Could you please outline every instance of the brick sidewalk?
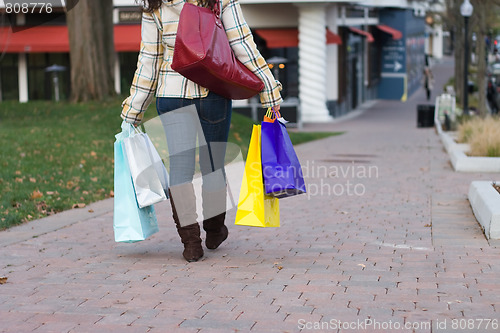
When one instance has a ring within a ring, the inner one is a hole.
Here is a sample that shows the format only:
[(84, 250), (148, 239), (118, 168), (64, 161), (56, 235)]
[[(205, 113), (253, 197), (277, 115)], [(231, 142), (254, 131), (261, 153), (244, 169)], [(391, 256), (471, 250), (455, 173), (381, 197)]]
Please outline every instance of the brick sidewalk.
[[(275, 229), (258, 229), (229, 225), (230, 237), (217, 251), (207, 251), (203, 261), (187, 264), (182, 257), (182, 249), (166, 202), (156, 206), (161, 230), (149, 240), (134, 244), (117, 244), (113, 241), (111, 201), (98, 203), (92, 214), (82, 209), (65, 213), (58, 219), (40, 220), (0, 233), (0, 274), (8, 277), (7, 283), (0, 286), (0, 332), (293, 332), (304, 331), (327, 332), (388, 332), (454, 332), (455, 326), (471, 325), (469, 332), (481, 332), (500, 320), (500, 248), (487, 242), (472, 214), (466, 196), (470, 181), (499, 179), (500, 175), (454, 173), (434, 129), (416, 129), (416, 104), (425, 103), (423, 91), (419, 91), (407, 102), (379, 101), (357, 118), (343, 122), (306, 128), (345, 131), (343, 135), (297, 146), (307, 179), (309, 194), (281, 200), (282, 227)], [(452, 64), (446, 61), (434, 68), (437, 88), (452, 74)], [(403, 329), (405, 324), (415, 329)], [(368, 318), (373, 325), (365, 325)]]

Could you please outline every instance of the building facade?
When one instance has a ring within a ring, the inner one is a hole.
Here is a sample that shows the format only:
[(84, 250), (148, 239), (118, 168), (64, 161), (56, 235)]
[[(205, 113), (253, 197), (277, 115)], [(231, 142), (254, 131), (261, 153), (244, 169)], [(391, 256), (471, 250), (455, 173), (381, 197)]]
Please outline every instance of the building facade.
[[(404, 100), (418, 87), (423, 69), (426, 49), (425, 12), (426, 2), (409, 2), (402, 0), (330, 1), (311, 0), (240, 0), (244, 14), (262, 54), (270, 63), (276, 76), (283, 84), (284, 105), (296, 111), (295, 122), (326, 122), (347, 113), (368, 101), (379, 98)], [(0, 8), (2, 12), (0, 23), (0, 99), (17, 99), (22, 102), (37, 99), (54, 99), (55, 83), (59, 85), (61, 98), (69, 97), (69, 45), (63, 7), (54, 6), (52, 21), (38, 24), (48, 18), (29, 14), (6, 15), (6, 8)], [(135, 69), (140, 41), (140, 9), (134, 0), (115, 0), (114, 24), (116, 58), (115, 73), (115, 88), (117, 92), (126, 94)], [(234, 101), (235, 108), (247, 108), (253, 101)], [(10, 28), (13, 19), (18, 30)]]

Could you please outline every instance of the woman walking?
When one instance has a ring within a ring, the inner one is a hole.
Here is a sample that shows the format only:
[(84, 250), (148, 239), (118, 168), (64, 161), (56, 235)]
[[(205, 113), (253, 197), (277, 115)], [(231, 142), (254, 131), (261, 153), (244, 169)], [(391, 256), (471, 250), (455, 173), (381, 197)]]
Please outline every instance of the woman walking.
[(431, 92), (433, 88), (433, 76), (431, 71), (429, 67), (427, 65), (424, 69), (423, 73), (424, 75), (424, 86), (426, 93), (426, 97), (429, 102), (431, 96)]
[[(157, 111), (160, 116), (176, 115), (162, 119), (165, 129), (170, 158), (170, 197), (174, 220), (179, 235), (184, 246), (183, 256), (188, 262), (198, 261), (204, 254), (196, 210), (196, 199), (192, 182), (195, 169), (195, 147), (185, 148), (196, 141), (196, 129), (189, 128), (193, 122), (178, 121), (182, 116), (182, 110), (195, 106), (202, 130), (198, 135), (198, 142), (206, 141), (206, 149), (200, 149), (200, 168), (204, 177), (202, 186), (203, 228), (206, 232), (205, 246), (209, 249), (215, 249), (228, 237), (228, 230), (224, 223), (225, 219), (226, 185), (224, 176), (222, 181), (215, 181), (208, 175), (220, 170), (224, 173), (224, 153), (219, 149), (215, 149), (218, 143), (227, 143), (232, 109), (231, 100), (216, 94), (182, 76), (171, 68), (180, 13), (186, 2), (210, 8), (219, 5), (221, 9), (221, 19), (232, 49), (237, 59), (253, 72), (265, 85), (259, 95), (263, 108), (272, 107), (278, 110), (282, 99), (280, 94), (281, 84), (275, 80), (266, 62), (257, 49), (250, 30), (242, 14), (239, 0), (142, 0), (144, 10), (142, 18), (141, 46), (137, 67), (130, 91), (130, 95), (122, 104), (121, 117), (126, 121), (135, 125), (141, 122), (145, 111), (155, 95)], [(174, 121), (163, 121), (165, 119), (174, 119)]]

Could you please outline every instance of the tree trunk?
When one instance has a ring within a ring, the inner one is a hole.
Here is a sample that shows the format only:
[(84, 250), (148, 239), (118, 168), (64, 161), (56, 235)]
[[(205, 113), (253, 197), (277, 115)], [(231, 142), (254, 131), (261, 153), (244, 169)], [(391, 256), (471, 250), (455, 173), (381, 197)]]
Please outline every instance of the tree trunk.
[(448, 27), (452, 27), (454, 30), (454, 56), (455, 60), (454, 81), (455, 85), (454, 87), (458, 101), (463, 104), (464, 71), (464, 20), (460, 13), (461, 0), (447, 0), (447, 6), (448, 12), (447, 19)]
[(477, 36), (476, 40), (477, 68), (477, 81), (479, 98), (478, 113), (483, 117), (487, 114), (486, 103), (486, 79), (485, 75), (486, 71), (486, 54), (485, 50), (486, 46), (485, 39), (487, 32), (487, 11), (491, 9), (491, 3), (489, 7), (486, 0), (477, 0), (473, 2), (475, 14), (475, 31)]
[(101, 100), (114, 95), (114, 69), (115, 59), (113, 25), (113, 0), (107, 0), (95, 1), (91, 0), (66, 0), (67, 8), (73, 8), (67, 12), (67, 21), (70, 49), (71, 77), (71, 101)]

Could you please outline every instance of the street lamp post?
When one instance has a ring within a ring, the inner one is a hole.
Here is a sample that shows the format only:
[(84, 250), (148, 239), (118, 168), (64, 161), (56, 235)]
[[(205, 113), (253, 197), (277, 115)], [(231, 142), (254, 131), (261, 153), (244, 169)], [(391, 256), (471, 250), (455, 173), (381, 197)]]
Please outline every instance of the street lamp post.
[(464, 19), (464, 36), (465, 40), (464, 47), (464, 80), (463, 103), (463, 110), (464, 114), (468, 114), (468, 64), (469, 52), (468, 31), (468, 27), (469, 19), (473, 12), (473, 7), (469, 0), (464, 0), (464, 1), (460, 8), (460, 12)]

